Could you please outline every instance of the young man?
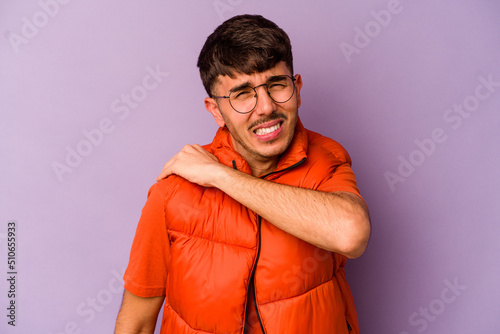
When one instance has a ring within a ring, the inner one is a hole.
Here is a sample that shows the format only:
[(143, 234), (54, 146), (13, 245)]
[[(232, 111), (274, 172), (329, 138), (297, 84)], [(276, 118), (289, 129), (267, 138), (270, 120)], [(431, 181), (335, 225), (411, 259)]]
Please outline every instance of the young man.
[(209, 36), (199, 56), (198, 65), (203, 83), (209, 96), (205, 100), (205, 106), (220, 127), (210, 146), (187, 145), (166, 164), (155, 185), (150, 189), (132, 247), (129, 265), (124, 276), (125, 290), (122, 306), (117, 320), (116, 333), (153, 333), (160, 308), (165, 300), (161, 333), (189, 334), (196, 333), (283, 333), (346, 334), (359, 332), (356, 313), (344, 270), (346, 259), (360, 256), (366, 248), (370, 233), (368, 210), (358, 191), (347, 152), (336, 142), (304, 128), (298, 117), (302, 80), (299, 74), (294, 75), (290, 42), (286, 33), (270, 21), (260, 16), (243, 15), (227, 20)]

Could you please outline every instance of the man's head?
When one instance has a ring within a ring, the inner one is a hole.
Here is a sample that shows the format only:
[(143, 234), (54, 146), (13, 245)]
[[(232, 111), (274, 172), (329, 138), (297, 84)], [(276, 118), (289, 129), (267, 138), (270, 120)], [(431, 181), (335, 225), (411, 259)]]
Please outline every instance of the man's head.
[[(226, 126), (230, 133), (234, 149), (248, 161), (254, 174), (272, 170), (276, 167), (279, 157), (289, 146), (293, 138), (298, 118), (298, 108), (300, 104), (300, 90), (303, 84), (300, 75), (293, 75), (292, 56), (290, 42), (286, 33), (270, 21), (260, 16), (243, 15), (232, 18), (222, 24), (208, 38), (201, 52), (198, 63), (202, 79), (209, 96), (205, 100), (205, 107), (213, 116), (219, 126)], [(240, 103), (243, 98), (245, 103)]]
[(293, 60), (290, 41), (286, 33), (274, 23), (259, 15), (240, 15), (227, 20), (216, 29), (207, 39), (200, 53), (198, 60), (198, 65), (203, 84), (209, 96), (214, 96), (213, 88), (219, 76), (228, 76), (232, 78), (237, 74), (250, 74), (267, 70), (273, 67), (280, 61), (284, 61), (293, 76)]

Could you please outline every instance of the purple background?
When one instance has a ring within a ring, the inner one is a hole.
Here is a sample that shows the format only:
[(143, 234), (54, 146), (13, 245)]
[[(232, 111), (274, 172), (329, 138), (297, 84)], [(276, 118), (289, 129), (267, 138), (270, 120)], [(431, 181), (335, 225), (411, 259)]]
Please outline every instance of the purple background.
[[(254, 1), (230, 0), (200, 1), (104, 1), (1, 1), (0, 6), (0, 111), (0, 310), (0, 333), (111, 333), (123, 293), (119, 278), (128, 262), (129, 249), (148, 189), (166, 161), (186, 143), (210, 143), (217, 126), (203, 105), (204, 94), (195, 63), (204, 40), (223, 20), (237, 14), (258, 13), (272, 19), (291, 35), (296, 70), (303, 78), (301, 117), (306, 127), (336, 139), (350, 152), (361, 192), (369, 205), (374, 229), (366, 255), (348, 263), (347, 273), (355, 297), (362, 334), (462, 333), (500, 333), (499, 200), (500, 86), (479, 87), (481, 78), (500, 83), (500, 4), (496, 1), (409, 0), (331, 1)], [(18, 223), (17, 327), (7, 326), (7, 223), (12, 219)], [(162, 72), (157, 81), (147, 78), (148, 90), (141, 87), (149, 69)], [(68, 149), (84, 152), (82, 159), (66, 162)], [(465, 102), (472, 111), (462, 116), (450, 109)], [(121, 100), (123, 94), (136, 96), (128, 108)], [(402, 159), (414, 162), (415, 167), (400, 167)], [(391, 187), (385, 176), (399, 177)], [(348, 56), (342, 49), (348, 47), (357, 51)], [(59, 176), (53, 168), (67, 166)], [(84, 133), (94, 134), (91, 146)], [(427, 144), (421, 150), (415, 141)], [(97, 134), (100, 125), (107, 133)], [(482, 100), (475, 99), (476, 87)]]

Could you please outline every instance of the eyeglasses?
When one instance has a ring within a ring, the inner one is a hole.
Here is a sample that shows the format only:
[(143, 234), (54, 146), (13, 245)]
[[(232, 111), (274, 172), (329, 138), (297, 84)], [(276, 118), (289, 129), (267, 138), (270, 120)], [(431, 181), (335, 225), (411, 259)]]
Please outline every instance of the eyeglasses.
[(266, 91), (272, 100), (277, 103), (285, 103), (291, 99), (295, 90), (295, 78), (287, 75), (271, 77), (266, 83), (254, 87), (248, 86), (243, 86), (237, 87), (231, 90), (229, 96), (211, 96), (214, 98), (227, 98), (232, 108), (237, 112), (243, 114), (251, 113), (256, 106), (258, 97), (256, 89), (262, 86), (266, 86)]

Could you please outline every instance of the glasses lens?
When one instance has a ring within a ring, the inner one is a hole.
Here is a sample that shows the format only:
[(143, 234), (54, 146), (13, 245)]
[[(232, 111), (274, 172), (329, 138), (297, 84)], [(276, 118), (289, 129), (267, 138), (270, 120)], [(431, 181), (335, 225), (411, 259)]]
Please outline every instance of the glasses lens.
[(292, 79), (288, 77), (285, 76), (281, 77), (275, 77), (272, 81), (268, 83), (268, 90), (271, 97), (275, 102), (282, 103), (287, 102), (293, 96), (294, 90), (294, 84)]
[[(267, 84), (267, 89), (272, 100), (278, 103), (284, 103), (291, 99), (294, 93), (294, 82), (290, 77), (284, 76), (278, 76), (272, 78)], [(229, 96), (229, 101), (234, 110), (243, 114), (251, 112), (255, 107), (257, 103), (257, 95), (255, 89), (248, 86), (231, 92)]]
[(256, 94), (252, 87), (244, 87), (240, 89), (232, 92), (231, 91), (229, 100), (232, 107), (237, 111), (241, 113), (247, 113), (251, 111), (255, 107), (256, 103)]

